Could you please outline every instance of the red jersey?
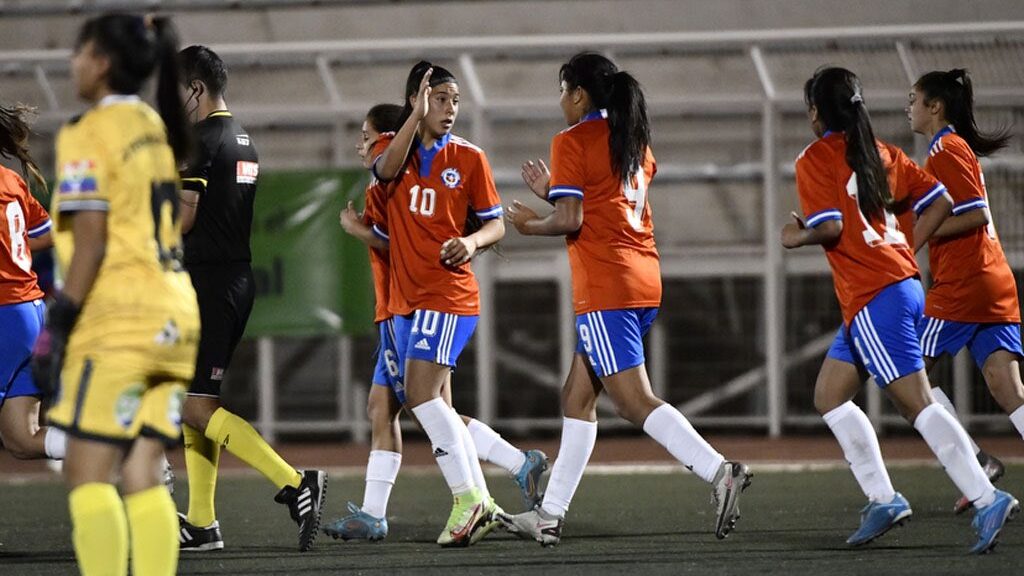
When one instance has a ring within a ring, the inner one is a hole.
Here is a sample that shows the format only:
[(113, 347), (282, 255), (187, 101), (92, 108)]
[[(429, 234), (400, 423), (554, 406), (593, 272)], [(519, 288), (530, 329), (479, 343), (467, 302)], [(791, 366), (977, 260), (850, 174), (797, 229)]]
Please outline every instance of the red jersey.
[(604, 110), (587, 115), (577, 124), (563, 131), (553, 139), (551, 150), (551, 175), (548, 199), (554, 201), (565, 196), (582, 199), (583, 219), (582, 228), (566, 237), (573, 281), (573, 297), (575, 314), (583, 314), (593, 311), (660, 306), (662, 291), (659, 256), (655, 246), (650, 206), (647, 201), (648, 187), (656, 172), (656, 162), (649, 148), (646, 152), (640, 171), (623, 180), (612, 171), (609, 144), (609, 126)]
[[(1004, 254), (993, 224), (955, 236), (929, 239), (929, 260), (933, 283), (927, 294), (926, 303), (926, 314), (936, 318), (967, 323), (1019, 323), (1021, 319), (1014, 276)], [(949, 126), (935, 134), (924, 170), (944, 183), (953, 199), (953, 215), (959, 215), (975, 209), (989, 210), (983, 173), (975, 155), (967, 143)]]
[[(804, 150), (796, 161), (796, 176), (797, 188), (807, 227), (814, 227), (828, 220), (842, 220), (843, 228), (838, 241), (824, 247), (834, 278), (835, 289), (845, 323), (849, 325), (859, 310), (886, 287), (902, 280), (919, 275), (918, 267), (904, 231), (896, 214), (886, 211), (884, 217), (867, 217), (859, 210), (857, 181), (845, 158), (846, 144), (843, 133), (828, 133)], [(944, 186), (913, 163), (898, 147), (878, 141), (879, 152), (888, 173), (889, 187), (899, 212), (911, 209), (918, 215), (946, 191)]]
[[(388, 310), (393, 314), (404, 315), (423, 309), (461, 315), (479, 315), (479, 288), (469, 262), (456, 266), (446, 266), (439, 257), (443, 242), (464, 236), (465, 222), (470, 209), (483, 221), (502, 217), (503, 209), (485, 153), (480, 148), (457, 136), (447, 134), (428, 149), (420, 145), (413, 150), (410, 159), (396, 178), (384, 185), (387, 191), (387, 230), (382, 231), (390, 236), (390, 270), (391, 278)], [(381, 136), (371, 153), (378, 158), (395, 136), (392, 132)]]
[[(390, 255), (388, 250), (379, 250), (369, 247), (369, 255), (375, 295), (375, 309), (374, 322), (380, 322), (386, 320), (393, 315), (388, 311), (390, 277), (389, 266)], [(382, 239), (388, 241), (386, 218), (387, 200), (387, 190), (374, 177), (366, 189), (366, 197), (363, 218), (364, 224), (371, 227), (373, 233)]]
[(17, 304), (43, 298), (44, 294), (37, 284), (37, 276), (32, 270), (32, 256), (28, 246), (28, 238), (40, 236), (50, 231), (52, 226), (48, 213), (38, 201), (31, 195), (25, 182), (17, 173), (0, 165), (0, 305)]

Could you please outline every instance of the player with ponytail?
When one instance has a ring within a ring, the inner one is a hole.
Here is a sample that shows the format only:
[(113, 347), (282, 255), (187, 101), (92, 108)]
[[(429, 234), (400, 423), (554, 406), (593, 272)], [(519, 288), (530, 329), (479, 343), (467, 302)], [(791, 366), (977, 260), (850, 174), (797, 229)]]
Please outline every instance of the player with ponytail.
[[(993, 396), (1007, 414), (1018, 433), (1024, 435), (1024, 386), (1021, 381), (1020, 364), (1022, 353), (1020, 330), (1021, 319), (1015, 279), (1002, 248), (992, 220), (984, 176), (977, 158), (989, 155), (1008, 145), (1009, 136), (1005, 130), (989, 134), (979, 130), (975, 122), (972, 80), (965, 69), (926, 72), (913, 86), (907, 111), (912, 130), (931, 140), (925, 170), (945, 184), (954, 202), (952, 213), (929, 240), (929, 263), (933, 282), (926, 296), (925, 319), (919, 334), (928, 371), (943, 354), (953, 356), (966, 346), (980, 369)], [(972, 448), (991, 479), (999, 478), (1005, 470), (1001, 462), (973, 444)], [(931, 390), (937, 400), (955, 415), (952, 402), (939, 386)], [(958, 513), (970, 508), (972, 502), (962, 497), (953, 508)]]
[[(801, 153), (796, 162), (797, 189), (804, 215), (782, 229), (782, 244), (787, 248), (822, 244), (829, 262), (844, 322), (823, 363), (815, 388), (815, 405), (840, 444), (858, 482), (869, 501), (861, 516), (861, 526), (846, 542), (854, 547), (868, 543), (913, 515), (908, 501), (894, 490), (882, 459), (875, 433), (863, 411), (852, 401), (862, 386), (858, 369), (866, 370), (929, 445), (953, 482), (978, 510), (978, 540), (971, 552), (982, 553), (990, 549), (1005, 521), (1020, 507), (1015, 497), (995, 489), (972, 454), (969, 437), (957, 420), (932, 398), (917, 333), (922, 321), (924, 298), (913, 250), (927, 241), (948, 216), (951, 204), (944, 185), (912, 163), (899, 148), (875, 139), (858, 77), (847, 69), (832, 67), (819, 70), (805, 83), (805, 98), (812, 129), (818, 138)], [(917, 215), (912, 247), (901, 224), (908, 209)]]
[(564, 518), (594, 447), (597, 433), (596, 408), (598, 395), (605, 389), (621, 415), (665, 447), (679, 462), (712, 485), (716, 509), (716, 536), (723, 539), (736, 525), (740, 495), (752, 476), (747, 466), (727, 460), (702, 438), (678, 410), (654, 395), (646, 372), (643, 339), (657, 316), (662, 294), (659, 258), (655, 246), (648, 190), (656, 170), (644, 93), (636, 79), (602, 55), (585, 52), (573, 56), (559, 71), (561, 94), (559, 103), (568, 126), (552, 142), (550, 171), (542, 160), (526, 162), (521, 170), (525, 182), (537, 196), (553, 205), (554, 210), (542, 217), (518, 201), (510, 208), (508, 218), (523, 235), (565, 236), (572, 272), (578, 344), (562, 393), (563, 423), (560, 449), (541, 506), (522, 514), (497, 516), (508, 530), (547, 546), (559, 543)]
[[(69, 436), (64, 471), (68, 488), (73, 545), (82, 574), (128, 574), (129, 560), (134, 574), (175, 574), (178, 555), (178, 525), (174, 503), (160, 480), (164, 447), (179, 443), (182, 400), (194, 370), (200, 323), (195, 293), (183, 268), (178, 202), (177, 164), (190, 158), (191, 142), (178, 87), (177, 36), (168, 18), (108, 13), (88, 20), (81, 28), (70, 65), (77, 95), (91, 107), (60, 130), (57, 140), (57, 180), (53, 197), (55, 247), (65, 286), (48, 312), (47, 323), (52, 338), (54, 403), (49, 412), (51, 425), (61, 427)], [(156, 77), (157, 113), (137, 96), (149, 78)], [(111, 481), (120, 476), (120, 492)]]

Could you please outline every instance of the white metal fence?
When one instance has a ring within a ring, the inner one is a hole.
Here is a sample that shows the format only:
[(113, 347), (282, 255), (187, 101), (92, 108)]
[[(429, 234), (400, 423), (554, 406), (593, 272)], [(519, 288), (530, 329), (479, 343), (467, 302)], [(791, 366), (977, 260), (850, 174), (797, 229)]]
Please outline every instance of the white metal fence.
[[(975, 80), (981, 121), (1024, 124), (1024, 21), (942, 25), (672, 33), (474, 37), (213, 45), (232, 67), (232, 80), (246, 86), (231, 106), (254, 130), (266, 130), (264, 142), (285, 126), (275, 151), (298, 147), (292, 138), (327, 134), (329, 156), (312, 158), (305, 166), (345, 165), (352, 126), (383, 93), (392, 94), (410, 62), (421, 57), (452, 62), (461, 77), (471, 139), (494, 154), (498, 180), (512, 198), (528, 195), (518, 182), (517, 159), (524, 149), (543, 151), (558, 113), (551, 94), (556, 66), (580, 48), (606, 52), (645, 83), (655, 126), (670, 126), (659, 149), (659, 175), (654, 188), (674, 191), (669, 202), (653, 198), (665, 283), (720, 283), (724, 294), (742, 283), (753, 297), (729, 312), (737, 326), (749, 322), (748, 345), (735, 355), (733, 370), (708, 370), (709, 380), (687, 393), (690, 383), (677, 381), (680, 365), (703, 363), (702, 354), (683, 356), (672, 346), (674, 335), (660, 322), (651, 334), (649, 367), (656, 390), (674, 401), (697, 425), (757, 429), (777, 436), (786, 428), (820, 423), (796, 398), (809, 396), (813, 382), (806, 375), (826, 351), (838, 319), (835, 301), (822, 301), (814, 323), (801, 320), (810, 309), (787, 298), (787, 284), (806, 279), (828, 284), (828, 271), (821, 251), (803, 250), (785, 255), (776, 237), (793, 202), (792, 159), (809, 140), (800, 86), (820, 64), (846, 65), (862, 76), (879, 135), (921, 155), (923, 143), (910, 137), (902, 111), (910, 84), (924, 71), (955, 67), (969, 67)], [(510, 234), (505, 257), (485, 256), (474, 265), (481, 285), (482, 314), (472, 352), (473, 375), (459, 386), (472, 388), (471, 405), (458, 406), (497, 427), (524, 431), (558, 427), (557, 394), (575, 346), (568, 267), (561, 243), (527, 243)], [(278, 409), (281, 341), (261, 339), (258, 344), (258, 421), (264, 434), (346, 431), (361, 439), (367, 432), (362, 401), (369, 372), (352, 339), (342, 338), (333, 349), (331, 366), (320, 364), (320, 373), (335, 373), (337, 384), (315, 398), (333, 398), (334, 414), (321, 419), (282, 418)], [(73, 111), (53, 86), (67, 84), (67, 52), (60, 50), (0, 51), (0, 72), (5, 83), (45, 104), (40, 130), (51, 131)], [(998, 225), (1013, 232), (1004, 238), (1008, 255), (1017, 270), (1024, 266), (1024, 217), (1020, 197), (1024, 182), (1020, 137), (1012, 150), (985, 166), (1003, 175), (989, 180)], [(526, 340), (509, 340), (507, 327), (538, 315), (557, 318), (546, 332), (558, 354), (538, 362)], [(496, 295), (503, 287), (535, 284), (551, 289), (554, 307), (510, 312), (497, 309)], [(1002, 422), (1002, 416), (972, 411), (972, 365), (960, 357), (953, 372), (953, 395), (968, 422)], [(515, 394), (498, 385), (498, 371), (539, 392), (549, 415), (517, 414)], [(291, 103), (260, 96), (256, 82), (272, 95), (296, 81), (308, 82), (303, 91), (320, 94)], [(898, 422), (871, 386), (865, 400), (874, 422)], [(718, 242), (704, 242), (687, 234), (705, 225), (730, 229)], [(747, 397), (746, 406), (722, 413), (714, 409)], [(792, 335), (794, 325), (817, 325), (816, 333)], [(691, 304), (667, 297), (665, 312)]]

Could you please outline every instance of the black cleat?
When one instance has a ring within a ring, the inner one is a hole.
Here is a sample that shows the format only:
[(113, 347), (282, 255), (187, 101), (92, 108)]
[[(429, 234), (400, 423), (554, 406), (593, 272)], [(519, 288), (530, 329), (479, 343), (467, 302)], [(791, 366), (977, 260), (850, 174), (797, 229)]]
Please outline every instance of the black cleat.
[(188, 522), (186, 515), (178, 512), (179, 526), (179, 547), (181, 551), (203, 551), (220, 550), (224, 548), (224, 544), (218, 521), (214, 521), (210, 526), (203, 528), (198, 527)]
[(327, 476), (326, 472), (319, 470), (307, 470), (302, 473), (302, 480), (298, 487), (287, 486), (281, 489), (274, 498), (276, 502), (288, 505), (291, 517), (299, 526), (298, 538), (300, 551), (304, 552), (311, 549), (318, 534), (322, 511), (326, 496)]

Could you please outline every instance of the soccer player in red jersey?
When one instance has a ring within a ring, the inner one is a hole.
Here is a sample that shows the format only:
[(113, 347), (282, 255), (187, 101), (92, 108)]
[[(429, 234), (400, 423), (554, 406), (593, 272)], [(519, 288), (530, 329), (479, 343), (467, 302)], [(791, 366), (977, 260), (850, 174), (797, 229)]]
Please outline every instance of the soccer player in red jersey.
[[(406, 402), (405, 389), (400, 377), (399, 354), (395, 348), (393, 315), (388, 311), (389, 289), (390, 282), (387, 225), (387, 190), (373, 178), (366, 189), (365, 211), (360, 215), (350, 201), (340, 215), (340, 222), (345, 231), (369, 247), (376, 303), (375, 318), (379, 332), (378, 356), (368, 400), (367, 411), (371, 426), (371, 450), (366, 473), (366, 482), (362, 507), (348, 503), (349, 515), (330, 524), (323, 530), (334, 538), (380, 540), (388, 535), (386, 512), (390, 493), (398, 474), (402, 456), (402, 437), (397, 418)], [(510, 444), (491, 428), (478, 420), (462, 416), (471, 435), (479, 457), (504, 468), (511, 474), (531, 507), (538, 498), (539, 477), (546, 468), (546, 456), (538, 450), (521, 451)], [(361, 140), (355, 147), (365, 165), (369, 163), (369, 151), (383, 133), (392, 133), (397, 130), (403, 107), (390, 104), (379, 104), (370, 109), (363, 124)], [(451, 404), (449, 380), (442, 393), (447, 403)]]
[[(56, 428), (39, 426), (38, 417), (42, 392), (37, 386), (30, 367), (32, 352), (43, 325), (44, 311), (43, 293), (32, 269), (32, 252), (52, 247), (51, 221), (47, 211), (30, 193), (26, 182), (15, 172), (0, 165), (0, 324), (3, 328), (0, 332), (0, 438), (8, 452), (19, 459), (47, 458), (60, 459), (64, 458), (66, 441), (64, 432)], [(27, 143), (30, 132), (20, 108), (0, 107), (0, 155), (18, 159), (27, 173), (45, 190), (46, 184), (28, 152)]]
[(975, 504), (978, 541), (971, 551), (980, 554), (992, 548), (1005, 521), (1020, 510), (1015, 497), (994, 488), (971, 451), (970, 440), (958, 421), (932, 397), (917, 335), (925, 303), (912, 250), (895, 214), (910, 208), (919, 216), (913, 232), (915, 248), (927, 241), (948, 215), (952, 204), (943, 185), (914, 165), (899, 149), (875, 139), (857, 76), (843, 68), (824, 68), (805, 83), (805, 98), (813, 131), (819, 138), (803, 151), (796, 161), (797, 188), (805, 218), (782, 228), (782, 244), (788, 248), (810, 245), (823, 245), (831, 268), (844, 323), (823, 365), (815, 389), (815, 405), (838, 440), (869, 503), (862, 513), (860, 527), (846, 542), (860, 546), (878, 537), (913, 514), (908, 503), (893, 487), (884, 466), (875, 434), (864, 414), (852, 401), (861, 386), (856, 367), (865, 369), (924, 438), (958, 488)]
[[(443, 398), (442, 391), (459, 356), (474, 331), (479, 311), (478, 285), (469, 264), (474, 255), (504, 237), (503, 211), (486, 155), (478, 146), (450, 133), (459, 111), (459, 86), (453, 74), (443, 68), (422, 61), (413, 67), (407, 80), (401, 126), (396, 133), (381, 136), (371, 152), (373, 174), (387, 190), (387, 229), (379, 232), (389, 237), (390, 278), (388, 311), (394, 315), (394, 338), (408, 405), (432, 442), (435, 456), (454, 497), (453, 511), (437, 542), (443, 546), (469, 546), (494, 528), (493, 513), (499, 510), (488, 493), (474, 444), (465, 423)], [(467, 234), (464, 225), (470, 210), (481, 222), (479, 228)]]
[(554, 205), (554, 210), (543, 218), (519, 202), (509, 209), (509, 219), (522, 235), (565, 236), (572, 273), (578, 344), (562, 394), (563, 424), (560, 449), (541, 506), (522, 514), (497, 516), (508, 530), (547, 546), (558, 544), (566, 513), (594, 447), (597, 432), (596, 401), (602, 390), (609, 394), (620, 414), (665, 447), (678, 461), (713, 486), (717, 504), (716, 537), (725, 538), (739, 517), (737, 501), (752, 477), (746, 465), (728, 461), (711, 447), (677, 409), (655, 396), (647, 376), (642, 339), (657, 316), (662, 294), (659, 258), (654, 239), (648, 188), (657, 169), (650, 144), (645, 98), (638, 82), (602, 55), (581, 52), (570, 59), (559, 71), (561, 108), (568, 126), (552, 141), (550, 173), (543, 161), (523, 165), (523, 178), (533, 193)]
[[(954, 355), (966, 346), (980, 369), (994, 398), (1007, 414), (1018, 432), (1024, 436), (1024, 386), (1021, 381), (1020, 362), (1022, 351), (1020, 331), (1021, 319), (1014, 276), (1008, 264), (992, 221), (984, 178), (978, 157), (986, 156), (1006, 146), (1009, 139), (1007, 134), (988, 135), (980, 132), (974, 122), (972, 82), (965, 69), (954, 69), (949, 71), (933, 71), (922, 76), (914, 85), (907, 110), (912, 130), (931, 139), (925, 170), (944, 183), (953, 200), (953, 213), (932, 236), (929, 242), (929, 261), (933, 282), (926, 296), (925, 319), (919, 334), (928, 371), (943, 354)], [(994, 481), (1004, 472), (1003, 464), (973, 445), (979, 460)], [(931, 392), (955, 416), (953, 405), (941, 388), (936, 386)], [(972, 504), (962, 497), (954, 508), (959, 514)]]

